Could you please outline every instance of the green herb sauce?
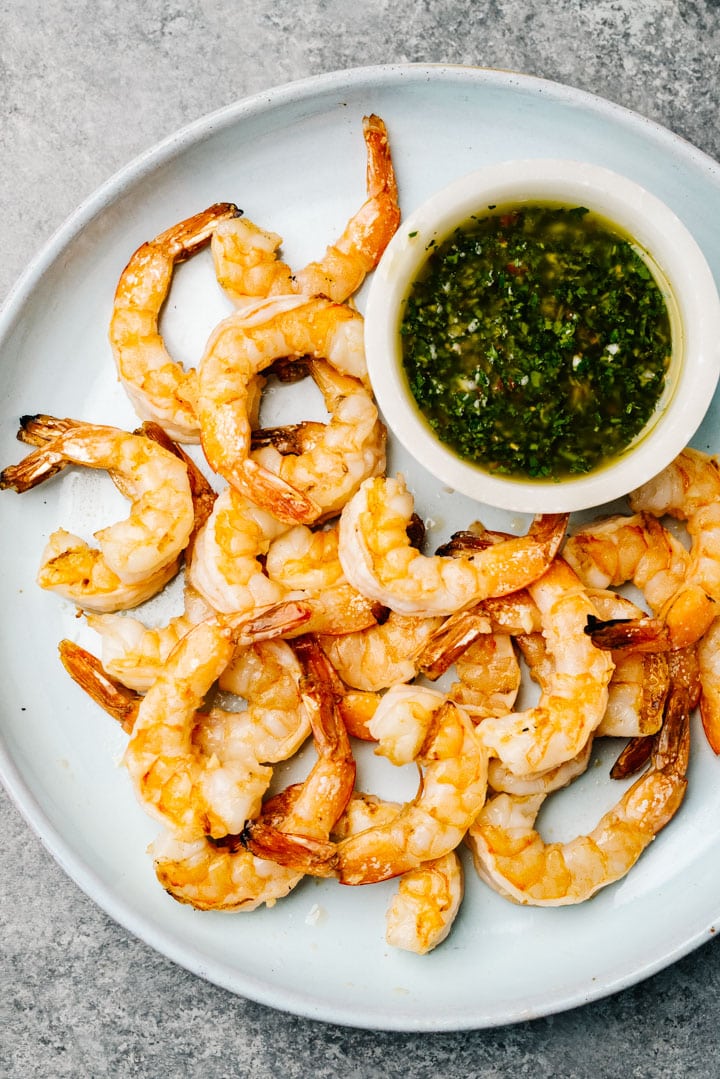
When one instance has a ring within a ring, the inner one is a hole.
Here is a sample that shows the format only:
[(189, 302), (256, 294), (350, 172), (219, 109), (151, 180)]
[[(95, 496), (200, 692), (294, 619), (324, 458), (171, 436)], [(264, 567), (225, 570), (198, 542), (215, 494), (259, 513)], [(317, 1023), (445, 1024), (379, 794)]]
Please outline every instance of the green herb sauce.
[(663, 391), (671, 350), (671, 327), (666, 303), (649, 267), (627, 239), (583, 207), (565, 208), (543, 205), (523, 205), (472, 219), (429, 255), (405, 305), (400, 327), (404, 368), (414, 400), (437, 436), (460, 456), (494, 473), (533, 478), (556, 478), (591, 471), (620, 454), (647, 423)]

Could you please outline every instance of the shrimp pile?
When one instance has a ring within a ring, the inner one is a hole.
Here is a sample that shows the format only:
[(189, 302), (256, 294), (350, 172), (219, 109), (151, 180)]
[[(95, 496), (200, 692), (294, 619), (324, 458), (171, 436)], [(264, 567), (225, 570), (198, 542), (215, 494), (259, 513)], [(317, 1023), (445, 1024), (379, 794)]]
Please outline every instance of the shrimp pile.
[[(74, 467), (104, 470), (131, 506), (128, 518), (97, 531), (94, 544), (61, 528), (51, 532), (36, 579), (79, 609), (82, 629), (97, 634), (99, 656), (69, 638), (59, 642), (60, 659), (72, 679), (128, 735), (123, 764), (139, 804), (162, 829), (151, 847), (155, 875), (170, 896), (201, 911), (250, 911), (283, 899), (310, 875), (358, 888), (398, 878), (386, 918), (387, 943), (423, 955), (445, 940), (462, 906), (466, 860), (488, 886), (517, 904), (556, 906), (580, 902), (623, 877), (678, 810), (687, 786), (691, 711), (698, 706), (711, 748), (720, 746), (720, 465), (691, 449), (629, 500), (629, 512), (572, 529), (567, 514), (538, 515), (522, 534), (491, 532), (474, 520), (433, 552), (426, 552), (424, 530), (407, 477), (387, 474), (387, 437), (364, 365), (363, 319), (353, 299), (400, 224), (398, 194), (385, 123), (373, 115), (364, 119), (367, 199), (319, 260), (295, 271), (280, 259), (281, 236), (250, 221), (234, 203), (218, 203), (164, 230), (133, 253), (117, 284), (109, 336), (117, 373), (143, 425), (131, 432), (94, 422), (43, 415), (22, 418), (17, 436), (33, 450), (0, 473), (0, 488), (26, 492)], [(213, 329), (196, 367), (186, 369), (169, 355), (158, 325), (176, 265), (209, 244), (217, 284), (236, 309)], [(588, 835), (546, 844), (535, 825), (542, 803), (583, 775), (600, 738), (624, 740), (611, 776), (632, 782)], [(311, 378), (329, 414), (325, 423), (302, 416), (286, 426), (261, 427), (260, 412), (264, 386)], [(418, 773), (417, 792), (405, 800), (357, 787), (356, 757), (364, 742), (397, 769)], [(147, 624), (138, 607), (183, 575), (183, 608), (163, 625)], [(302, 780), (281, 788), (277, 765), (294, 759), (300, 769), (310, 753)], [(687, 546), (662, 521), (669, 516), (687, 524)]]

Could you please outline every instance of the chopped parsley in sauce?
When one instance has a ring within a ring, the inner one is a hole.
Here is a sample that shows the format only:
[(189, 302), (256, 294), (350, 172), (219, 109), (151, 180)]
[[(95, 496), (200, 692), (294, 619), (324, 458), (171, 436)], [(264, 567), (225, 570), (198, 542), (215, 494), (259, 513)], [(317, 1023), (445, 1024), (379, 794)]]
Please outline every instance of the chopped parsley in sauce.
[(431, 251), (405, 305), (400, 328), (405, 372), (414, 400), (439, 439), (459, 455), (493, 473), (532, 478), (556, 478), (591, 471), (620, 454), (647, 423), (663, 391), (671, 350), (671, 327), (665, 299), (646, 262), (626, 238), (585, 208), (525, 204), (474, 218)]

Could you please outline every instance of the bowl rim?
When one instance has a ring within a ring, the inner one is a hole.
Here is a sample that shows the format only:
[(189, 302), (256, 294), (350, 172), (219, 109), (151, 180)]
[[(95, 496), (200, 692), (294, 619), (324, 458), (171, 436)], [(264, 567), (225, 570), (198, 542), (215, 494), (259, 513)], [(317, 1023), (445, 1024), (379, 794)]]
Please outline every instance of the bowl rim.
[[(720, 299), (713, 274), (697, 241), (670, 207), (635, 181), (603, 166), (561, 158), (510, 160), (484, 166), (460, 177), (430, 196), (402, 221), (372, 276), (365, 312), (365, 344), (369, 376), (384, 421), (406, 450), (438, 480), (476, 501), (514, 512), (544, 513), (583, 510), (617, 500), (664, 469), (690, 441), (710, 405), (720, 374)], [(413, 400), (403, 373), (398, 325), (411, 282), (427, 256), (428, 245), (442, 242), (452, 231), (486, 206), (527, 202), (586, 205), (630, 236), (665, 280), (676, 312), (681, 356), (662, 414), (654, 414), (643, 432), (620, 457), (596, 471), (560, 480), (537, 480), (496, 477), (455, 455), (432, 431)]]

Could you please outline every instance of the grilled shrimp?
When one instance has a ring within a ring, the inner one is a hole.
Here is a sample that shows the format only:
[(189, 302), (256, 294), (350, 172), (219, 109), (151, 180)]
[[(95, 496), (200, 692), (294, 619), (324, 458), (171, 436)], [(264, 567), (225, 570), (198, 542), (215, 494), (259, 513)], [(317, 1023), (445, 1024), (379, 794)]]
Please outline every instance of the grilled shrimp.
[[(637, 737), (652, 734), (658, 731), (662, 722), (663, 710), (669, 686), (668, 660), (664, 654), (635, 652), (630, 650), (621, 649), (610, 654), (614, 666), (608, 687), (607, 708), (595, 732), (596, 736)], [(540, 632), (517, 636), (516, 642), (528, 666), (532, 678), (540, 685), (544, 693), (550, 691), (554, 670), (554, 661)], [(595, 609), (602, 619), (636, 619), (643, 617), (643, 612), (626, 597), (604, 589), (588, 589), (587, 593)]]
[(214, 750), (206, 754), (193, 738), (197, 713), (210, 689), (230, 663), (238, 646), (277, 635), (307, 620), (307, 610), (296, 604), (286, 604), (272, 609), (255, 618), (211, 619), (198, 623), (178, 643), (140, 704), (124, 759), (139, 799), (148, 812), (175, 831), (180, 839), (193, 840), (206, 835), (217, 838), (239, 830), (247, 817), (257, 814), (272, 772), (249, 751), (239, 759), (220, 760)]
[[(547, 690), (553, 669), (541, 631), (541, 613), (528, 593), (522, 592), (501, 600), (487, 600), (446, 620), (421, 655), (421, 669), (430, 679), (436, 679), (454, 663), (459, 680), (450, 687), (449, 697), (461, 705), (477, 725), (491, 716), (500, 717), (510, 713), (520, 689), (521, 671), (516, 650), (517, 643), (534, 679)], [(488, 768), (488, 783), (493, 790), (527, 794), (552, 791), (566, 785), (588, 767), (593, 742), (590, 737), (576, 757), (551, 768), (520, 776), (514, 775), (498, 758), (490, 757)], [(498, 632), (500, 625), (513, 633)]]
[(367, 599), (354, 589), (345, 579), (338, 556), (338, 526), (315, 531), (303, 525), (297, 525), (284, 532), (270, 544), (265, 560), (265, 570), (270, 580), (286, 589), (288, 598), (301, 599), (313, 612), (304, 632), (347, 636), (375, 626), (380, 609), (378, 605)]
[(222, 843), (218, 845), (206, 838), (189, 841), (180, 839), (171, 831), (165, 829), (149, 847), (158, 881), (166, 892), (179, 902), (204, 911), (250, 912), (263, 905), (271, 907), (293, 889), (303, 877), (295, 871), (279, 866), (273, 862), (254, 857), (246, 850)]
[(720, 598), (720, 465), (715, 457), (687, 448), (658, 476), (628, 496), (632, 509), (645, 511), (656, 516), (667, 514), (685, 522), (691, 541), (691, 562), (684, 581), (663, 606), (658, 617), (667, 630), (671, 647), (686, 647), (698, 641), (717, 615), (716, 603)]
[(305, 673), (292, 645), (285, 640), (271, 639), (257, 642), (238, 650), (218, 679), (219, 688), (245, 700), (247, 704), (241, 724), (238, 714), (216, 709), (217, 722), (203, 723), (202, 736), (207, 756), (215, 752), (221, 758), (224, 747), (231, 748), (248, 742), (257, 761), (272, 763), (288, 759), (296, 752), (310, 734), (310, 722), (301, 700), (301, 684)]
[(700, 711), (704, 730), (709, 744), (716, 754), (720, 754), (720, 617), (715, 621), (699, 643), (697, 651), (702, 692), (700, 699)]
[(648, 845), (673, 816), (682, 802), (687, 784), (685, 776), (689, 752), (689, 710), (686, 690), (682, 687), (670, 696), (661, 738), (657, 743), (652, 768), (632, 785), (589, 835), (577, 837), (569, 842), (545, 844), (533, 827), (546, 793), (523, 796), (499, 794), (489, 800), (470, 829), (467, 838), (478, 873), (491, 887), (507, 898), (519, 903), (540, 906), (557, 906), (585, 901), (597, 891), (625, 875)]
[[(243, 648), (220, 679), (226, 690), (244, 695), (249, 705), (245, 713), (231, 713), (216, 709), (197, 715), (192, 738), (209, 755), (219, 751), (221, 761), (247, 761), (249, 754), (258, 761), (279, 761), (292, 754), (310, 732), (310, 718), (304, 704), (310, 691), (303, 683), (304, 675), (292, 650), (284, 641), (265, 641)], [(213, 841), (206, 837), (188, 842), (166, 829), (151, 846), (156, 873), (163, 887), (178, 900), (204, 910), (252, 910), (264, 903), (271, 906), (301, 880), (297, 873), (253, 857), (230, 838)], [(73, 679), (130, 734), (134, 728), (141, 697), (107, 676), (98, 660), (74, 643), (64, 640), (59, 647), (62, 661)], [(275, 806), (277, 822), (284, 820), (291, 807), (293, 796), (284, 791), (279, 798), (265, 802), (264, 811), (270, 817)], [(324, 752), (331, 734), (317, 728), (316, 737)]]
[[(318, 758), (304, 782), (288, 788), (265, 803), (260, 820), (279, 835), (298, 832), (317, 841), (326, 840), (351, 797), (355, 778), (355, 766), (346, 732), (335, 704), (327, 662), (311, 637), (304, 637), (294, 643), (305, 672), (301, 684), (303, 704), (309, 716)], [(213, 842), (203, 838), (189, 844), (164, 835), (153, 851), (156, 873), (163, 887), (178, 900), (206, 910), (251, 910), (264, 903), (270, 906), (299, 883), (304, 873), (292, 867), (283, 867), (273, 861), (256, 857), (241, 846), (241, 836), (229, 835)]]
[[(386, 942), (392, 946), (419, 954), (426, 954), (442, 942), (449, 934), (463, 898), (464, 878), (462, 862), (454, 850), (440, 858), (425, 862), (416, 869), (410, 870), (399, 877), (397, 890), (386, 912)], [(396, 817), (401, 808), (400, 804), (383, 801), (372, 795), (355, 792), (333, 832), (334, 838), (341, 839), (373, 827), (387, 823)]]
[(263, 821), (249, 822), (244, 832), (244, 842), (252, 852), (318, 876), (337, 876), (341, 883), (349, 885), (367, 884), (397, 876), (454, 850), (484, 803), (487, 786), (487, 755), (464, 711), (436, 691), (418, 686), (397, 685), (385, 693), (370, 724), (370, 732), (378, 742), (377, 752), (398, 765), (416, 762), (424, 771), (417, 797), (403, 805), (397, 816), (387, 823), (369, 828), (336, 844), (314, 842), (307, 834), (279, 835), (275, 829), (263, 826)]
[(194, 514), (193, 527), (184, 552), (184, 558), (186, 563), (191, 559), (195, 541), (198, 533), (208, 519), (213, 509), (218, 494), (194, 460), (179, 444), (172, 440), (165, 430), (153, 421), (146, 421), (133, 432), (151, 439), (179, 458), (186, 465), (193, 506)]
[[(669, 651), (666, 655), (669, 683), (675, 693), (682, 687), (687, 692), (688, 708), (691, 712), (700, 704), (702, 692), (701, 671), (698, 659), (698, 649), (695, 645), (684, 649), (676, 649)], [(662, 728), (658, 733), (631, 737), (625, 744), (609, 773), (615, 779), (623, 779), (636, 775), (647, 765), (662, 734)]]
[(690, 560), (687, 549), (650, 513), (637, 513), (631, 516), (617, 515), (591, 522), (576, 530), (564, 543), (562, 556), (588, 588), (605, 589), (631, 582), (642, 592), (652, 611), (658, 612), (685, 580)]
[(288, 591), (279, 583), (268, 578), (259, 559), (266, 554), (272, 540), (283, 533), (288, 527), (232, 487), (227, 487), (218, 496), (209, 519), (197, 535), (193, 555), (187, 570), (187, 579), (192, 586), (214, 610), (224, 613), (248, 613), (267, 605), (282, 602)]
[(537, 706), (497, 718), (491, 716), (480, 725), (478, 733), (484, 744), (509, 770), (518, 775), (546, 771), (576, 756), (601, 722), (607, 706), (608, 686), (614, 665), (608, 653), (594, 646), (584, 631), (588, 616), (596, 611), (579, 579), (566, 563), (557, 557), (543, 577), (528, 586), (528, 591), (539, 609), (548, 650), (554, 661), (553, 672)]
[(664, 704), (669, 688), (669, 676), (667, 658), (662, 654), (625, 652), (612, 653), (615, 667), (609, 686), (607, 709), (597, 729), (597, 736), (630, 737), (640, 737), (656, 733), (660, 729)]
[(107, 674), (129, 688), (144, 693), (150, 688), (164, 663), (181, 638), (196, 624), (212, 615), (212, 610), (186, 581), (184, 592), (185, 604), (182, 613), (172, 618), (164, 626), (148, 627), (138, 618), (116, 613), (86, 613), (87, 624), (100, 636), (102, 651), (102, 665)]
[[(289, 758), (299, 749), (310, 733), (309, 719), (302, 706), (300, 684), (303, 672), (290, 645), (283, 640), (267, 639), (240, 647), (219, 679), (220, 688), (247, 701), (244, 711), (230, 711), (216, 707), (196, 714), (191, 736), (192, 745), (203, 756), (216, 763), (239, 762), (276, 763)], [(74, 642), (62, 640), (59, 647), (60, 658), (71, 677), (102, 708), (121, 723), (127, 733), (132, 733), (142, 700), (142, 693), (132, 689), (110, 674), (96, 657)]]
[[(608, 689), (608, 705), (604, 716), (596, 732), (598, 736), (607, 736), (636, 738), (656, 733), (662, 724), (665, 703), (670, 686), (670, 663), (664, 653), (638, 652), (623, 648), (610, 653), (614, 666)], [(588, 593), (601, 619), (610, 620), (643, 619), (644, 612), (626, 597), (607, 589), (590, 589)]]
[(720, 598), (720, 466), (715, 458), (688, 447), (657, 476), (631, 494), (629, 498), (632, 509), (659, 517), (666, 514), (685, 522), (691, 541), (689, 564), (683, 577), (658, 610), (656, 619), (616, 626), (597, 627), (592, 638), (604, 647), (632, 647), (655, 651), (689, 647), (699, 641), (717, 616), (717, 603)]
[(252, 455), (252, 460), (313, 501), (321, 509), (320, 518), (328, 518), (337, 514), (366, 478), (381, 474), (385, 468), (386, 432), (371, 394), (360, 381), (337, 371), (329, 364), (320, 360), (311, 360), (308, 366), (310, 373), (321, 392), (331, 418), (328, 424), (301, 423), (289, 428), (276, 428), (253, 432), (251, 445), (258, 447)]
[(53, 533), (44, 552), (37, 580), (41, 587), (56, 591), (85, 609), (111, 611), (133, 606), (155, 594), (178, 570), (178, 559), (189, 541), (194, 525), (194, 507), (186, 463), (152, 439), (110, 427), (40, 415), (22, 418), (19, 438), (38, 447), (18, 464), (4, 469), (0, 476), (0, 489), (12, 488), (19, 492), (27, 491), (72, 464), (108, 471), (119, 490), (132, 501), (129, 518), (94, 533), (100, 549), (91, 548), (86, 542), (62, 529)]
[(377, 606), (355, 591), (345, 579), (337, 555), (337, 528), (314, 532), (305, 526), (288, 527), (229, 486), (222, 492), (206, 525), (199, 533), (187, 574), (190, 583), (213, 609), (222, 613), (248, 613), (287, 599), (303, 599), (312, 608), (312, 619), (303, 632), (345, 633), (376, 624)]
[[(309, 715), (317, 758), (306, 780), (278, 793), (263, 805), (260, 820), (263, 828), (282, 838), (285, 833), (299, 833), (320, 843), (327, 838), (350, 800), (355, 780), (355, 766), (348, 738), (336, 707), (327, 662), (311, 637), (303, 637), (294, 643), (304, 671), (301, 687), (303, 706)], [(264, 902), (271, 905), (300, 883), (303, 873), (293, 866), (283, 866), (271, 860), (256, 857), (241, 845), (244, 840), (244, 834), (221, 837), (214, 843), (205, 838), (191, 843), (177, 841), (176, 837), (164, 835), (153, 849), (155, 869), (161, 884), (175, 899), (207, 911), (251, 911)]]
[(592, 755), (593, 737), (591, 736), (576, 756), (552, 768), (537, 772), (523, 775), (515, 775), (497, 758), (490, 758), (488, 770), (488, 784), (491, 790), (498, 793), (502, 792), (517, 796), (545, 795), (569, 785), (572, 781), (587, 770)]
[(141, 419), (157, 421), (173, 438), (191, 442), (200, 441), (197, 414), (197, 373), (195, 369), (186, 370), (169, 355), (158, 327), (160, 313), (170, 288), (175, 265), (188, 258), (208, 244), (214, 231), (220, 224), (237, 218), (240, 212), (234, 204), (220, 203), (170, 228), (140, 247), (132, 256), (117, 285), (109, 334), (120, 380)]
[[(446, 620), (421, 655), (421, 669), (429, 678), (436, 679), (454, 663), (459, 680), (450, 687), (448, 696), (462, 706), (476, 724), (492, 716), (501, 717), (510, 713), (520, 689), (521, 671), (516, 650), (516, 642), (536, 681), (548, 688), (553, 670), (541, 632), (541, 614), (530, 595), (523, 591), (502, 600), (487, 600)], [(516, 777), (498, 758), (490, 757), (488, 768), (488, 783), (493, 790), (514, 793), (548, 792), (566, 785), (588, 767), (592, 745), (591, 737), (576, 757), (555, 767)], [(512, 630), (512, 634), (498, 631), (497, 626)]]
[(386, 941), (392, 946), (419, 954), (426, 954), (445, 940), (452, 928), (464, 895), (464, 873), (462, 863), (456, 851), (450, 851), (443, 856), (424, 862), (418, 868), (404, 873), (399, 879), (397, 891), (386, 912)]
[(483, 720), (488, 717), (507, 715), (516, 701), (521, 681), (521, 670), (512, 639), (508, 634), (487, 633), (477, 639), (454, 661), (458, 680), (450, 688), (448, 695), (450, 699), (461, 705), (475, 722)]
[(522, 588), (542, 575), (552, 560), (563, 538), (567, 522), (567, 515), (549, 515), (537, 518), (526, 536), (514, 538), (468, 554), (423, 556), (410, 542), (406, 531), (413, 511), (413, 500), (402, 478), (369, 478), (343, 509), (340, 520), (340, 557), (347, 579), (360, 591), (398, 613), (416, 615), (449, 615), (486, 597), (503, 595)]
[(366, 376), (362, 316), (348, 307), (322, 299), (307, 300), (297, 296), (292, 307), (271, 308), (270, 316), (260, 320), (245, 318), (238, 313), (222, 321), (211, 336), (199, 368), (199, 412), (203, 450), (211, 467), (239, 491), (286, 523), (310, 523), (321, 515), (321, 507), (311, 498), (295, 489), (251, 458), (251, 412), (257, 408), (255, 377), (279, 358), (308, 356), (326, 360), (341, 373), (364, 380)]
[(345, 684), (352, 688), (373, 693), (413, 679), (418, 672), (418, 658), (429, 639), (442, 622), (440, 617), (403, 616), (391, 612), (384, 622), (366, 629), (337, 636), (320, 636), (320, 644)]
[(245, 218), (235, 217), (224, 222), (215, 229), (212, 240), (212, 249), (218, 281), (236, 302), (247, 296), (266, 296), (289, 293), (300, 293), (310, 296), (321, 295), (335, 302), (344, 302), (358, 289), (367, 274), (375, 267), (398, 226), (400, 218), (397, 188), (385, 125), (377, 115), (363, 117), (363, 131), (367, 152), (367, 200), (349, 222), (341, 237), (329, 247), (321, 261), (311, 263), (296, 274), (276, 256), (283, 239), (276, 234), (264, 231)]

